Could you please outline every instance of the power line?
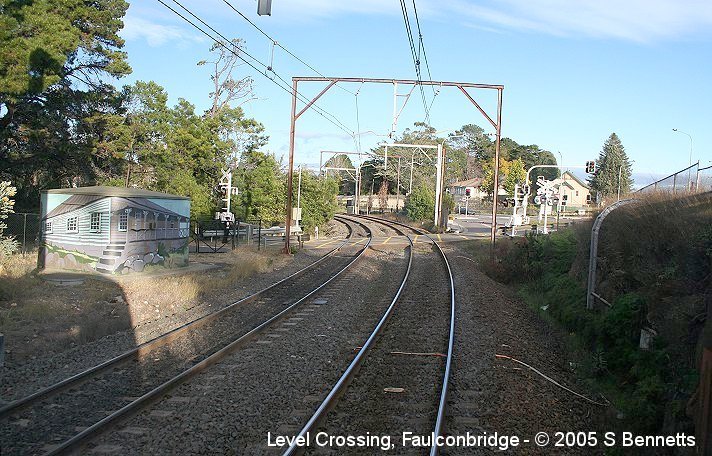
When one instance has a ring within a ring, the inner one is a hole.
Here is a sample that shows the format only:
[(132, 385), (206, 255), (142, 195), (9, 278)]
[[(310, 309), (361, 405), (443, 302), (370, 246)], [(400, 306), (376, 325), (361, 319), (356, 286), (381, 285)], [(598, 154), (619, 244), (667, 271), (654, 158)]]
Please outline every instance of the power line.
[[(429, 80), (432, 80), (432, 78), (430, 70), (424, 43), (423, 41), (423, 37), (420, 26), (419, 21), (416, 4), (415, 0), (413, 0), (413, 6), (419, 38), (419, 48), (423, 48), (422, 49), (423, 58), (425, 62)], [(434, 92), (434, 87), (430, 86), (432, 87)]]
[(422, 48), (422, 34), (419, 43), (419, 50), (416, 52), (409, 15), (405, 1), (406, 0), (400, 0), (402, 13), (413, 60), (417, 79), (425, 113), (425, 119), (426, 123), (430, 124), (429, 110), (425, 95), (423, 86), (420, 83), (422, 79), (420, 66), (419, 53)]
[[(231, 41), (200, 18), (191, 11), (176, 0), (172, 1), (224, 40), (224, 42), (219, 40), (206, 31), (162, 0), (156, 0), (161, 4), (220, 46), (234, 55), (256, 71), (266, 77), (287, 93), (291, 95), (293, 94), (288, 82), (273, 70), (270, 70), (284, 85), (267, 76), (267, 73), (262, 71), (255, 66), (255, 64), (260, 65), (267, 70), (268, 66), (242, 49), (239, 53), (232, 48), (227, 46), (225, 42), (230, 43)], [(350, 136), (354, 137), (354, 132), (350, 130), (333, 115), (315, 104), (312, 105), (316, 112), (328, 121), (344, 131)], [(304, 103), (309, 103), (310, 100), (297, 91), (295, 95)], [(254, 65), (240, 54), (244, 54), (255, 62)], [(328, 116), (332, 117), (334, 120), (330, 119)]]
[[(315, 68), (292, 52), (279, 42), (272, 37), (250, 19), (246, 15), (240, 11), (231, 3), (227, 0), (223, 0), (224, 3), (251, 25), (263, 35), (272, 42), (274, 46), (278, 46), (289, 55), (301, 63), (315, 73), (322, 77), (326, 77)], [(355, 93), (337, 84), (337, 86), (346, 91), (355, 95)]]

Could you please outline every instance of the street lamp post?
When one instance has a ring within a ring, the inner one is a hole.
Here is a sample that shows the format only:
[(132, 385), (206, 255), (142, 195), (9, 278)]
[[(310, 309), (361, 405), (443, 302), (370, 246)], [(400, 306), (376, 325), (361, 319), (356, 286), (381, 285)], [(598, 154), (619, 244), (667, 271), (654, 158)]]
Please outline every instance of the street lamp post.
[[(672, 128), (673, 131), (687, 135), (690, 141), (690, 151), (689, 162), (688, 166), (690, 169), (692, 165), (693, 145), (693, 140), (691, 135), (687, 133), (676, 128)], [(691, 171), (692, 170), (688, 169), (688, 191), (691, 190)]]

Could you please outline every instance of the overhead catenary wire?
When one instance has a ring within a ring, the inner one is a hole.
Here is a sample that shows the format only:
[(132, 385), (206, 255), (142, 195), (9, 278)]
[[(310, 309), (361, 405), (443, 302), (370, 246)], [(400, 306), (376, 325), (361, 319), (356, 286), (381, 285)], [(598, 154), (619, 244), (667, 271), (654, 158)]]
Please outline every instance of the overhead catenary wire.
[[(425, 93), (423, 86), (420, 82), (422, 81), (419, 56), (414, 43), (412, 27), (411, 29), (409, 14), (405, 0), (400, 0), (402, 13), (404, 21), (407, 36), (415, 69), (416, 75), (425, 113), (425, 122), (429, 124), (430, 120), (428, 104), (426, 100)], [(421, 36), (419, 48), (422, 48), (422, 34)]]
[[(326, 77), (324, 75), (311, 65), (292, 52), (279, 42), (267, 33), (244, 14), (235, 7), (232, 3), (227, 0), (223, 0), (224, 3), (268, 39), (276, 46), (280, 48), (296, 60), (301, 63), (315, 73), (322, 77)], [(338, 84), (336, 85), (338, 87), (354, 95), (354, 92)]]
[[(420, 28), (419, 17), (417, 11), (416, 1), (413, 0), (413, 6), (417, 29), (418, 29), (419, 43), (419, 49), (423, 48), (422, 49), (423, 60), (425, 64), (429, 80), (433, 80), (430, 69), (422, 33)], [(428, 117), (432, 107), (436, 98), (439, 93), (439, 90), (436, 91), (435, 86), (430, 86), (433, 92), (433, 96), (429, 107), (427, 111)]]
[[(233, 48), (225, 44), (232, 41), (201, 19), (189, 9), (176, 0), (171, 0), (198, 21), (222, 39), (223, 41), (218, 39), (162, 0), (156, 0), (161, 4), (227, 51), (234, 55), (256, 71), (266, 77), (287, 93), (292, 95), (292, 89), (287, 81), (277, 73), (272, 70), (270, 70), (282, 84), (270, 77), (255, 65), (258, 65), (267, 69), (269, 66), (242, 49), (238, 53)], [(315, 104), (311, 104), (316, 113), (348, 134), (353, 137), (355, 133), (347, 127), (332, 114)], [(297, 91), (294, 95), (304, 103), (309, 103), (310, 100)], [(241, 55), (242, 53), (254, 62), (254, 64)]]
[[(428, 75), (428, 79), (432, 81), (432, 77), (428, 61), (420, 25), (419, 22), (419, 17), (417, 11), (416, 1), (413, 0), (413, 4), (414, 14), (418, 31), (419, 43), (419, 50), (423, 49), (422, 50), (423, 59), (425, 63)], [(431, 86), (432, 90), (433, 90), (434, 96), (436, 95), (434, 86)]]

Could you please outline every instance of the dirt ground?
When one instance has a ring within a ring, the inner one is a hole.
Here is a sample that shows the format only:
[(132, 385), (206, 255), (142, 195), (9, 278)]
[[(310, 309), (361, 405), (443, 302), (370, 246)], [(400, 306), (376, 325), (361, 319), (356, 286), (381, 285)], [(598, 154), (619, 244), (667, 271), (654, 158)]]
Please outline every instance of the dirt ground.
[(293, 256), (282, 255), (277, 249), (258, 252), (251, 248), (240, 248), (232, 252), (191, 254), (189, 268), (182, 270), (178, 269), (168, 276), (160, 273), (141, 276), (102, 276), (82, 275), (83, 283), (75, 285), (59, 285), (45, 280), (35, 272), (36, 255), (15, 256), (0, 271), (0, 332), (5, 338), (5, 364), (10, 365), (54, 352), (60, 352), (120, 331), (133, 330), (138, 341), (142, 329), (152, 334), (161, 331), (150, 327), (160, 320), (190, 318), (229, 303), (278, 279), (315, 259), (304, 253)]

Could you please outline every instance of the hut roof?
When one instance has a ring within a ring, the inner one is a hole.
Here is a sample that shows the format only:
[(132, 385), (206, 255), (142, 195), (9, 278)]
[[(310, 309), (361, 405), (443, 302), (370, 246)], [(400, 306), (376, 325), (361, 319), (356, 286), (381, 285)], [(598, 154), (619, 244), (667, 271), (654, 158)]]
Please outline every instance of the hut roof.
[(113, 196), (135, 198), (144, 198), (189, 200), (191, 198), (176, 195), (135, 188), (131, 188), (104, 186), (92, 186), (90, 187), (67, 188), (47, 190), (43, 193), (54, 194), (85, 195), (89, 196), (108, 197)]

